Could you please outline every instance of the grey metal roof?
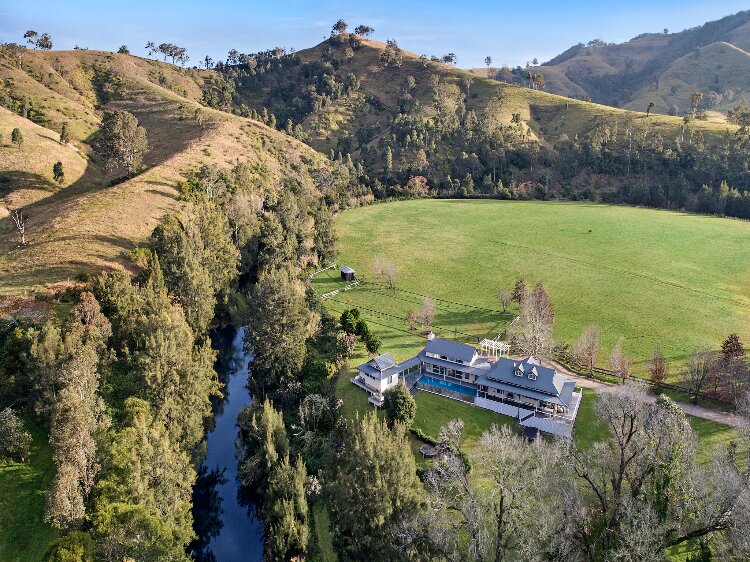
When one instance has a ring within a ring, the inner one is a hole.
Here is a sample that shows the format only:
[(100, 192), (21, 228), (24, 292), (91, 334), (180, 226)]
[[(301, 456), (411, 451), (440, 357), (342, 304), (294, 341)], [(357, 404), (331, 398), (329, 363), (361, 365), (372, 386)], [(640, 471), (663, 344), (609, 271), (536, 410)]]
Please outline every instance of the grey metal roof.
[(346, 273), (355, 273), (355, 270), (348, 266), (342, 266), (340, 269), (341, 272)]
[[(484, 375), (477, 378), (475, 384), (497, 389), (523, 396), (531, 399), (544, 401), (552, 404), (561, 405), (567, 407), (570, 401), (571, 390), (566, 402), (562, 401), (560, 396), (547, 394), (531, 389), (500, 382), (490, 379)], [(575, 387), (575, 381), (570, 381)]]
[(477, 352), (473, 346), (445, 339), (438, 338), (434, 338), (427, 341), (424, 350), (435, 354), (461, 360), (469, 364)]
[[(559, 397), (565, 384), (568, 380), (554, 370), (543, 366), (535, 358), (531, 357), (520, 361), (507, 358), (499, 358), (487, 375), (488, 379), (514, 386), (539, 392), (550, 396)], [(532, 370), (536, 370), (536, 379), (530, 379), (528, 375)], [(522, 369), (524, 374), (520, 377), (515, 374), (517, 368)]]
[(396, 363), (393, 357), (390, 353), (386, 353), (358, 366), (358, 370), (376, 379), (381, 380), (388, 378), (395, 374), (399, 374), (412, 367), (420, 362), (420, 357), (418, 356), (409, 359), (401, 363)]
[(393, 356), (389, 353), (385, 353), (372, 359), (371, 362), (375, 364), (374, 366), (380, 370), (384, 370), (397, 364)]

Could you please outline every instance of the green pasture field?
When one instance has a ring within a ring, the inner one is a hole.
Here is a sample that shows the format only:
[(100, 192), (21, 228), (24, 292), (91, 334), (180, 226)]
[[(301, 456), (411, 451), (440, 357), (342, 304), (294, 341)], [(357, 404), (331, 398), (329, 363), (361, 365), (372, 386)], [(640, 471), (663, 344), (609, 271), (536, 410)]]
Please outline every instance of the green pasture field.
[[(357, 306), (383, 341), (382, 351), (390, 351), (401, 360), (423, 345), (420, 335), (407, 332), (406, 314), (420, 306), (424, 294), (438, 299), (434, 332), (442, 336), (475, 342), (478, 337), (494, 337), (503, 332), (517, 310), (514, 304), (506, 315), (499, 312), (498, 290), (511, 289), (517, 277), (524, 277), (529, 285), (541, 281), (550, 293), (555, 313), (555, 340), (572, 343), (587, 324), (597, 323), (602, 329), (602, 350), (599, 363), (606, 367), (608, 353), (618, 337), (625, 337), (624, 351), (633, 357), (636, 372), (644, 373), (646, 361), (656, 347), (661, 349), (671, 366), (670, 379), (675, 378), (683, 361), (693, 352), (703, 347), (716, 348), (729, 333), (737, 332), (744, 341), (750, 334), (750, 222), (641, 208), (580, 203), (469, 200), (415, 200), (374, 205), (346, 211), (337, 218), (339, 264), (351, 265), (366, 283), (326, 300), (332, 311)], [(373, 282), (372, 263), (381, 254), (398, 268), (395, 291)], [(344, 287), (335, 269), (316, 276), (313, 283), (320, 294)]]

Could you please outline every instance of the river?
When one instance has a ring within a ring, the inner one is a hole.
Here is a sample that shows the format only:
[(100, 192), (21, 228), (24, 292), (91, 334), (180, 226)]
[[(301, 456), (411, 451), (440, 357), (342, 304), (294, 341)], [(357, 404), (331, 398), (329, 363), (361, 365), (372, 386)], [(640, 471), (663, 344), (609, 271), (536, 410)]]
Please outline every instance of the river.
[(252, 401), (246, 386), (248, 379), (248, 365), (252, 356), (244, 350), (243, 341), (244, 329), (225, 328), (212, 334), (213, 347), (219, 352), (216, 367), (220, 380), (224, 383), (223, 398), (214, 402), (214, 427), (207, 433), (207, 454), (199, 472), (193, 495), (194, 528), (199, 539), (190, 546), (195, 559), (200, 562), (249, 562), (262, 560), (263, 548), (263, 523), (256, 515), (252, 501), (241, 494), (237, 477), (237, 463), (235, 455), (235, 442), (237, 435), (236, 418), (241, 409)]

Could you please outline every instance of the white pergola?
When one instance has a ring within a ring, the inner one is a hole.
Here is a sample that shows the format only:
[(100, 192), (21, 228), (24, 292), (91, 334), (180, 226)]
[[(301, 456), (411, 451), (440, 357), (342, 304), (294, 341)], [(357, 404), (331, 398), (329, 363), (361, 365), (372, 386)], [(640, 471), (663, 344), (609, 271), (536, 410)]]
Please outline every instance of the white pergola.
[(510, 345), (500, 340), (500, 335), (493, 339), (484, 339), (480, 341), (480, 351), (481, 355), (488, 357), (490, 356), (501, 357), (505, 354), (507, 355), (510, 350)]

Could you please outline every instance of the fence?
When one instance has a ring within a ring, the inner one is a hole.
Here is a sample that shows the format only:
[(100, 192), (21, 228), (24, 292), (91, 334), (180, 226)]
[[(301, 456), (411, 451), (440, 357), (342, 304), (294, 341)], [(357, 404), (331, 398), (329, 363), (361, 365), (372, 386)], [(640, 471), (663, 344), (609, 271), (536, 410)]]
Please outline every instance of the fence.
[[(583, 377), (597, 380), (608, 383), (618, 384), (623, 382), (621, 378), (613, 371), (608, 369), (596, 367), (590, 372), (587, 367), (583, 366), (574, 359), (570, 353), (557, 351), (554, 356), (555, 360), (570, 370)], [(695, 393), (689, 389), (681, 385), (663, 382), (658, 384), (644, 378), (638, 378), (638, 380), (647, 386), (656, 390), (665, 389), (684, 394), (691, 397), (695, 397)], [(722, 399), (710, 394), (701, 391), (697, 393), (699, 399), (715, 403), (723, 406), (730, 405), (730, 402)]]

